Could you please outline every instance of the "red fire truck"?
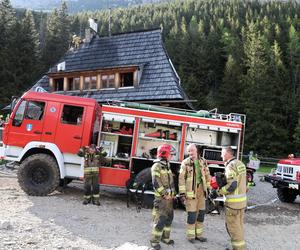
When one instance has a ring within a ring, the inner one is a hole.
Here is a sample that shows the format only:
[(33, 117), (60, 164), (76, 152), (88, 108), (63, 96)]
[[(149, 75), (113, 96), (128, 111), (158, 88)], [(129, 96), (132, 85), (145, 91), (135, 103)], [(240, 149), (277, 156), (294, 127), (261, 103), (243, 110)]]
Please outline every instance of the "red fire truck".
[(245, 116), (240, 114), (231, 114), (223, 115), (216, 112), (182, 110), (157, 106), (125, 102), (113, 102), (100, 106), (95, 100), (91, 99), (45, 93), (27, 92), (19, 99), (12, 112), (9, 120), (4, 129), (3, 138), (2, 156), (7, 160), (19, 163), (18, 180), (23, 190), (30, 195), (47, 195), (56, 189), (62, 182), (66, 183), (74, 179), (79, 179), (83, 177), (83, 160), (76, 154), (80, 147), (94, 143), (102, 147), (107, 153), (107, 161), (100, 168), (99, 184), (118, 187), (127, 187), (136, 180), (145, 182), (151, 188), (150, 168), (156, 155), (156, 148), (163, 143), (171, 144), (176, 153), (170, 164), (174, 174), (178, 174), (180, 163), (184, 158), (186, 146), (191, 143), (195, 143), (201, 153), (208, 161), (211, 171), (219, 170), (224, 168), (221, 156), (221, 147), (230, 145), (235, 151), (238, 158), (242, 155), (244, 134)]
[(297, 197), (300, 193), (300, 158), (289, 157), (288, 159), (282, 159), (278, 162), (276, 170), (272, 173), (265, 176), (265, 180), (273, 185), (274, 188), (277, 188), (277, 195), (280, 201), (289, 203), (293, 203)]

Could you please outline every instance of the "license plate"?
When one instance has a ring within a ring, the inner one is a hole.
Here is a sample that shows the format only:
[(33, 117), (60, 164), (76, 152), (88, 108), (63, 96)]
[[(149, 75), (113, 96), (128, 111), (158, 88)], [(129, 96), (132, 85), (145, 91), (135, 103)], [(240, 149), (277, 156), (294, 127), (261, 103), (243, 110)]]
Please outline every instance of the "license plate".
[(289, 188), (294, 189), (298, 189), (299, 187), (299, 185), (297, 184), (289, 184)]

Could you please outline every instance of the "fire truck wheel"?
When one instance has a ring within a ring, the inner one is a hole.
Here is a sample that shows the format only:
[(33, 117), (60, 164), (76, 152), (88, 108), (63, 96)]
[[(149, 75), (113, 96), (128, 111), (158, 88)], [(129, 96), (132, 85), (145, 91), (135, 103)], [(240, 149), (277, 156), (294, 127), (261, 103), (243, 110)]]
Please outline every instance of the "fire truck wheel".
[(292, 203), (294, 202), (296, 198), (298, 193), (296, 192), (298, 191), (286, 188), (277, 188), (277, 195), (280, 201), (283, 202)]
[(29, 195), (38, 196), (45, 196), (51, 193), (58, 187), (60, 179), (60, 175), (58, 167), (56, 162), (54, 158), (49, 155), (45, 154), (36, 154), (30, 156), (23, 161), (20, 166), (18, 172), (18, 181), (20, 186), (23, 190), (25, 192)]

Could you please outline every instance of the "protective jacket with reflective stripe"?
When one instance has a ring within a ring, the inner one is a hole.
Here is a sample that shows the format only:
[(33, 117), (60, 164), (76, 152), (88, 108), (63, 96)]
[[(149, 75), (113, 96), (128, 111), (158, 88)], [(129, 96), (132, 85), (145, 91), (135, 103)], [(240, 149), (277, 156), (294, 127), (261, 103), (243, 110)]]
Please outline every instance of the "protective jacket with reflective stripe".
[[(196, 188), (197, 190), (196, 181), (197, 183), (196, 176), (196, 171), (194, 161), (190, 158), (185, 158), (187, 159), (183, 160), (181, 165), (179, 177), (179, 193), (181, 194), (185, 194), (188, 199), (192, 199), (196, 197)], [(210, 180), (211, 178), (209, 170), (207, 163), (205, 159), (201, 157), (199, 160), (201, 171), (202, 177), (201, 175), (202, 180), (201, 184), (205, 193), (206, 196), (207, 194), (207, 188), (210, 188)]]
[(99, 168), (101, 156), (101, 153), (96, 151), (96, 153), (92, 154), (88, 153), (86, 149), (85, 148), (81, 148), (78, 153), (78, 156), (83, 157), (84, 157), (84, 175), (88, 175), (97, 174), (99, 173)]
[(231, 159), (225, 163), (225, 173), (227, 181), (227, 184), (219, 190), (219, 194), (225, 195), (225, 206), (226, 206), (233, 209), (242, 209), (246, 207), (247, 205), (247, 198), (246, 194), (247, 190), (246, 177), (246, 168), (244, 164), (240, 161), (234, 158)]
[(176, 194), (173, 176), (173, 174), (170, 168), (169, 162), (166, 161), (161, 159), (156, 159), (158, 160), (155, 160), (153, 165), (151, 169), (152, 181), (156, 199), (157, 198), (161, 198), (166, 195), (168, 195), (175, 196)]

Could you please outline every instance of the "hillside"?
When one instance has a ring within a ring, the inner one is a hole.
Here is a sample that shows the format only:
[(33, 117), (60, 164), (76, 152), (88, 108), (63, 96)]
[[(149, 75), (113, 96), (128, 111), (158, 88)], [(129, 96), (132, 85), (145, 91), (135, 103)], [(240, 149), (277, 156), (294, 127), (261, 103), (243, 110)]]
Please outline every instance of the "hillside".
[[(159, 0), (66, 0), (70, 12), (76, 12), (86, 10), (95, 10), (106, 9), (110, 7), (112, 8), (121, 7), (126, 7), (134, 5), (159, 2)], [(16, 8), (24, 8), (36, 10), (50, 11), (55, 8), (59, 7), (61, 3), (61, 0), (42, 0), (44, 1), (36, 0), (11, 0), (12, 5)]]

